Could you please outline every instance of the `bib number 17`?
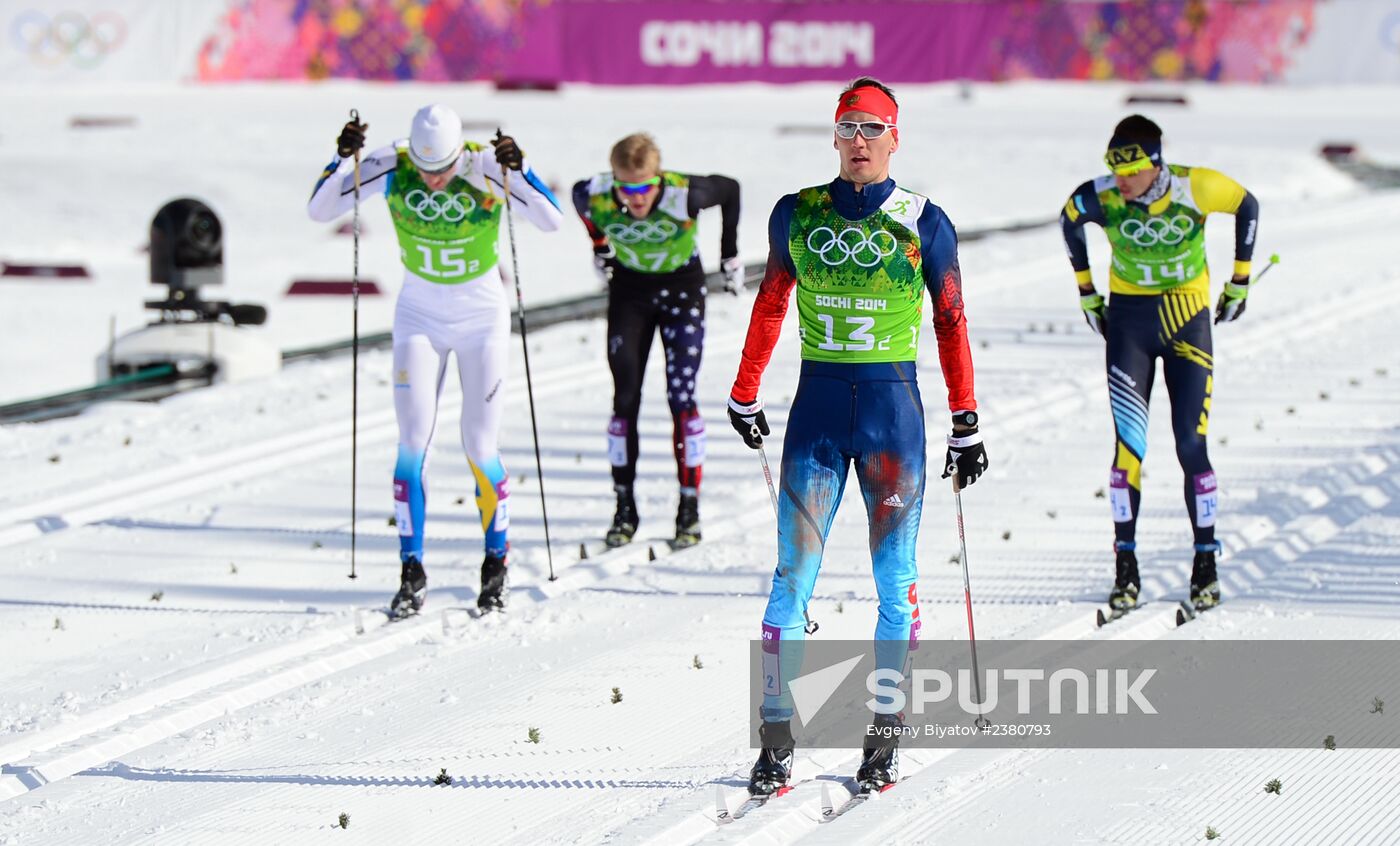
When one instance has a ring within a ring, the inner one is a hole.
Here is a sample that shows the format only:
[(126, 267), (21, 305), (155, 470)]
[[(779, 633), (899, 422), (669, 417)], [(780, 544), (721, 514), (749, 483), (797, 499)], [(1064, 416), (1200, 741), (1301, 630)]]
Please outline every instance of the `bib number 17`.
[(621, 244), (615, 244), (616, 249), (628, 258), (630, 265), (644, 267), (653, 272), (661, 272), (666, 264), (670, 254), (664, 250), (658, 251), (649, 251), (641, 252)]

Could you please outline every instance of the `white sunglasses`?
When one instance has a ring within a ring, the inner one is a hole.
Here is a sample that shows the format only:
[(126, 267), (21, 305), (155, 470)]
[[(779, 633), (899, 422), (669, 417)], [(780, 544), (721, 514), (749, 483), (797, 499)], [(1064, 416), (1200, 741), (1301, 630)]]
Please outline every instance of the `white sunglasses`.
[(842, 139), (853, 139), (858, 132), (865, 139), (871, 140), (881, 137), (888, 132), (896, 128), (895, 124), (890, 124), (874, 121), (861, 122), (849, 121), (838, 121), (835, 125), (835, 134)]

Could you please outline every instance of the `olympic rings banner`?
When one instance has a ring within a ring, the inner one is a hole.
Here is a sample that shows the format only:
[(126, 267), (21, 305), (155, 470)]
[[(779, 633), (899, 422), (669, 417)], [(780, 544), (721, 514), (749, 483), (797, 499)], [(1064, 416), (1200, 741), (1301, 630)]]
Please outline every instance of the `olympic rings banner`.
[(176, 81), (188, 77), (199, 44), (215, 26), (223, 9), (223, 2), (174, 0), (0, 0), (0, 80), (7, 83)]
[(406, 0), (0, 0), (0, 80), (6, 83), (359, 79), (436, 81), (491, 80), (550, 85), (566, 82), (625, 85), (838, 80), (869, 73), (895, 83), (1009, 79), (1201, 80), (1225, 82), (1400, 82), (1400, 0), (866, 0)]

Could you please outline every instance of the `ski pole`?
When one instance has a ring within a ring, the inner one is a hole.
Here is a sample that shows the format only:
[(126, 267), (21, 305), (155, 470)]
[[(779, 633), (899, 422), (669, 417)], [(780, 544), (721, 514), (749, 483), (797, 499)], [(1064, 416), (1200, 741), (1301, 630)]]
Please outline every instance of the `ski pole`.
[(1274, 266), (1280, 262), (1279, 254), (1275, 253), (1270, 255), (1268, 264), (1254, 277), (1251, 284), (1257, 284)]
[[(770, 493), (770, 497), (775, 516), (775, 520), (779, 519), (779, 503), (769, 464), (766, 457), (766, 452), (760, 442), (758, 449), (764, 476)], [(757, 440), (762, 440), (757, 425), (752, 425), (751, 430), (752, 436)]]
[[(360, 161), (360, 149), (354, 151), (354, 182), (353, 223), (352, 327), (352, 447), (351, 534), (351, 564), (350, 579), (356, 579), (357, 501), (357, 440), (358, 418), (358, 352), (359, 346), (358, 325), (359, 275), (359, 240), (360, 232), (359, 209), (361, 184)], [(357, 125), (360, 121), (358, 111), (351, 108), (350, 117)]]
[[(1264, 277), (1280, 260), (1279, 254), (1275, 253), (1269, 256), (1268, 264), (1246, 283), (1236, 286), (1237, 290), (1242, 289), (1247, 293), (1249, 289), (1257, 285)], [(1223, 307), (1226, 301), (1229, 289), (1235, 283), (1227, 283), (1226, 293), (1222, 293), (1220, 303), (1221, 312), (1217, 314), (1214, 323), (1219, 324), (1224, 320), (1223, 313)], [(1245, 295), (1241, 295), (1238, 299), (1242, 303)], [(1239, 308), (1243, 310), (1243, 304)]]
[(978, 704), (978, 715), (975, 725), (979, 730), (985, 730), (991, 723), (982, 713), (981, 708), (983, 702), (980, 672), (977, 658), (969, 573), (963, 515), (958, 474), (955, 470), (952, 476), (952, 481), (955, 498), (958, 531), (961, 548), (961, 561), (969, 635), (973, 678)]
[[(779, 502), (769, 463), (766, 457), (766, 452), (761, 443), (761, 434), (756, 424), (751, 426), (751, 434), (754, 439), (760, 441), (758, 450), (762, 468), (769, 492), (777, 526), (778, 534), (781, 535), (781, 522), (779, 514)], [(809, 635), (814, 634), (819, 628), (819, 624), (810, 617), (808, 611), (804, 608), (805, 632)]]
[[(525, 312), (514, 233), (508, 167), (501, 165), (505, 198), (505, 214), (507, 221), (509, 241), (516, 294), (518, 318), (521, 336), (529, 406), (539, 486), (550, 581), (558, 579), (554, 572), (539, 440), (528, 353)], [(498, 128), (497, 137), (501, 136)]]

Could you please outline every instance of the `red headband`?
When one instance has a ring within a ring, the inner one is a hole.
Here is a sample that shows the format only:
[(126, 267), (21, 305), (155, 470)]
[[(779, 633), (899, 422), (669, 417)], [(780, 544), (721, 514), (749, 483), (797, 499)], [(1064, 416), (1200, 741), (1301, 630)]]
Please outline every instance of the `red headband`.
[(836, 109), (835, 120), (839, 120), (842, 114), (854, 111), (862, 111), (876, 115), (882, 121), (889, 124), (897, 124), (898, 109), (893, 99), (879, 89), (872, 86), (862, 86), (842, 95)]

